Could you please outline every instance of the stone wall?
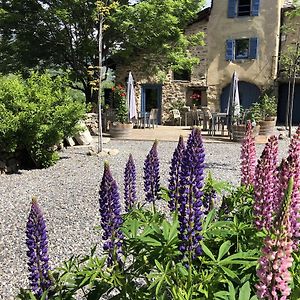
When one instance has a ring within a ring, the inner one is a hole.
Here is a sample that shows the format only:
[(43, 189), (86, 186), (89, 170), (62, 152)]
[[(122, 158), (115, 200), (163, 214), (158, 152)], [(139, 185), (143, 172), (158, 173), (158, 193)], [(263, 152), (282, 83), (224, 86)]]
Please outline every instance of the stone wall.
[[(192, 72), (190, 81), (173, 80), (173, 73), (171, 70), (164, 74), (149, 74), (147, 67), (143, 66), (143, 62), (142, 58), (135, 58), (131, 64), (127, 66), (118, 66), (116, 70), (116, 81), (125, 85), (129, 70), (132, 72), (135, 82), (136, 101), (137, 109), (141, 111), (141, 93), (143, 84), (162, 84), (162, 105), (161, 109), (162, 113), (162, 123), (167, 122), (170, 118), (169, 111), (180, 103), (183, 105), (191, 105), (190, 97), (193, 89), (199, 88), (203, 89), (203, 101), (206, 102), (206, 95), (205, 91), (206, 87), (206, 69), (207, 71), (206, 59), (208, 51), (206, 40), (206, 35), (204, 35), (204, 45), (195, 46), (190, 50), (194, 56), (199, 57), (199, 64), (195, 66)], [(200, 31), (207, 32), (207, 21), (202, 21), (192, 24), (186, 31), (187, 34), (192, 34)]]

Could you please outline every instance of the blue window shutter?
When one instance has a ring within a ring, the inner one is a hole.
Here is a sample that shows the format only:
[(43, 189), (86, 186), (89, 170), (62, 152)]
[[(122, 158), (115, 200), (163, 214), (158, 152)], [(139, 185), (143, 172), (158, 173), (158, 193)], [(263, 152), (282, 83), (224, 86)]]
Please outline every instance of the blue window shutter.
[(253, 16), (257, 16), (259, 15), (260, 1), (261, 0), (252, 0), (251, 15)]
[(233, 40), (226, 40), (226, 60), (229, 61), (233, 61), (234, 59), (234, 47), (235, 41)]
[(250, 38), (250, 43), (249, 58), (252, 59), (256, 59), (258, 55), (258, 39), (256, 38)]
[(236, 1), (238, 0), (228, 0), (228, 18), (234, 18), (236, 15)]

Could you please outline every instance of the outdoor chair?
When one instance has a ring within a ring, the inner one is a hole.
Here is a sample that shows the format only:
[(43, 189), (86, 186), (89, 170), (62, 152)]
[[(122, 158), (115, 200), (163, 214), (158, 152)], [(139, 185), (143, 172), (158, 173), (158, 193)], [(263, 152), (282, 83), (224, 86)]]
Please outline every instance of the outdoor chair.
[(212, 125), (213, 125), (213, 122), (212, 113), (210, 109), (211, 108), (204, 106), (206, 107), (201, 107), (201, 110), (203, 114), (203, 130), (208, 130), (208, 133), (211, 134), (213, 133), (214, 129)]
[(148, 123), (149, 113), (145, 112), (138, 112), (137, 123), (137, 128), (145, 128), (145, 127)]
[(181, 126), (181, 124), (182, 118), (180, 113), (178, 109), (174, 109), (170, 111), (172, 115), (173, 123), (174, 127), (176, 122), (177, 123), (178, 120), (179, 122), (179, 126)]
[(149, 129), (152, 123), (152, 128), (154, 128), (154, 123), (157, 127), (158, 125), (158, 109), (154, 108), (156, 109), (152, 108), (154, 109), (151, 109), (148, 119), (148, 125)]

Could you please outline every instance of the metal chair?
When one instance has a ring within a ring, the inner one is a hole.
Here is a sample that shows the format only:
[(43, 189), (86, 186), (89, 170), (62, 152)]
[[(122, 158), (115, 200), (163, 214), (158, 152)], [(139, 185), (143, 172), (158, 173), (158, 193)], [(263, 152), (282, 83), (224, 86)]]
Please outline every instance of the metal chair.
[(203, 114), (203, 130), (208, 130), (209, 134), (211, 134), (213, 132), (214, 128), (212, 128), (212, 118), (213, 120), (211, 109), (210, 111), (209, 107), (201, 107), (201, 110)]
[(175, 127), (175, 123), (178, 119), (179, 123), (179, 126), (181, 126), (181, 122), (182, 118), (180, 113), (178, 109), (174, 109), (170, 111), (172, 115), (173, 120), (173, 124)]
[(147, 121), (149, 129), (152, 123), (152, 128), (154, 128), (154, 123), (157, 127), (158, 125), (158, 109), (156, 108), (154, 108), (152, 109), (151, 110)]

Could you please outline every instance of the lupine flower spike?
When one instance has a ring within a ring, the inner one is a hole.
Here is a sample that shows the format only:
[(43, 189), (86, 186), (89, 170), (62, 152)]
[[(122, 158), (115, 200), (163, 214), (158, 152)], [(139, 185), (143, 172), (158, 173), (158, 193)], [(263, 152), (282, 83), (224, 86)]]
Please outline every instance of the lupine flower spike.
[(274, 215), (278, 210), (280, 204), (278, 198), (278, 172), (277, 168), (278, 156), (278, 140), (275, 136), (271, 136), (266, 145), (258, 162), (255, 175), (254, 191), (255, 195), (255, 200), (253, 209), (254, 211), (254, 216), (255, 224), (258, 229), (266, 228), (267, 230), (272, 226), (273, 220)]
[(293, 178), (291, 178), (288, 183), (288, 188), (280, 209), (274, 221), (274, 226), (269, 234), (264, 241), (264, 246), (262, 250), (262, 256), (259, 261), (259, 267), (257, 271), (257, 275), (259, 279), (259, 282), (256, 286), (258, 299), (268, 299), (272, 300), (276, 299), (287, 300), (291, 292), (289, 285), (292, 279), (289, 269), (292, 265), (293, 261), (292, 253), (293, 249), (292, 234), (290, 228), (289, 214), (292, 190), (293, 188)]
[(204, 160), (205, 156), (200, 128), (194, 128), (188, 139), (186, 149), (184, 153), (180, 176), (180, 192), (178, 216), (179, 222), (179, 234), (180, 244), (179, 249), (182, 253), (184, 259), (186, 258), (189, 262), (195, 258), (201, 255), (202, 251), (200, 244), (202, 238), (201, 234), (202, 226), (201, 220), (202, 216), (202, 205), (204, 174), (203, 176), (204, 168)]
[(113, 178), (107, 161), (104, 165), (104, 171), (102, 179), (100, 186), (99, 196), (99, 200), (101, 220), (101, 226), (103, 230), (103, 234), (102, 237), (104, 241), (103, 249), (108, 252), (108, 256), (107, 265), (111, 266), (115, 263), (121, 263), (122, 245), (123, 235), (120, 229), (122, 222), (121, 213), (120, 198), (117, 185), (115, 180)]
[(144, 165), (144, 189), (146, 197), (146, 201), (147, 201), (153, 204), (153, 208), (155, 211), (155, 201), (159, 198), (158, 194), (160, 186), (159, 166), (159, 162), (157, 148), (157, 141), (155, 141), (151, 149), (146, 158)]
[(124, 188), (125, 208), (126, 212), (130, 211), (133, 207), (137, 199), (136, 192), (136, 169), (132, 155), (130, 154), (125, 168), (124, 177)]
[(256, 157), (255, 140), (253, 136), (252, 131), (253, 129), (250, 121), (248, 121), (246, 129), (246, 132), (245, 137), (242, 144), (241, 159), (241, 184), (246, 186), (253, 185), (254, 183), (255, 172), (256, 162)]
[(173, 154), (173, 156), (171, 162), (170, 172), (169, 174), (170, 176), (168, 190), (169, 188), (169, 196), (170, 198), (169, 203), (169, 207), (171, 212), (177, 211), (178, 207), (179, 189), (179, 176), (181, 168), (183, 155), (185, 150), (185, 146), (184, 143), (183, 138), (181, 135), (179, 138), (178, 144)]
[(28, 265), (28, 269), (30, 274), (29, 279), (32, 291), (36, 296), (41, 297), (44, 291), (46, 291), (51, 285), (51, 281), (49, 277), (49, 270), (50, 270), (48, 262), (49, 260), (48, 254), (48, 250), (47, 231), (46, 226), (42, 212), (37, 202), (36, 198), (33, 198), (29, 215), (26, 228), (26, 244), (28, 248), (27, 255), (29, 259)]
[(291, 224), (291, 232), (293, 236), (294, 248), (297, 249), (299, 244), (300, 232), (300, 222), (299, 224), (300, 216), (300, 191), (299, 193), (300, 185), (300, 127), (297, 131), (293, 137), (289, 149), (289, 155), (287, 159), (283, 161), (281, 165), (280, 180), (280, 187), (279, 196), (283, 197), (282, 196), (287, 187), (288, 178), (293, 177), (294, 179), (294, 184), (291, 199), (290, 220)]

